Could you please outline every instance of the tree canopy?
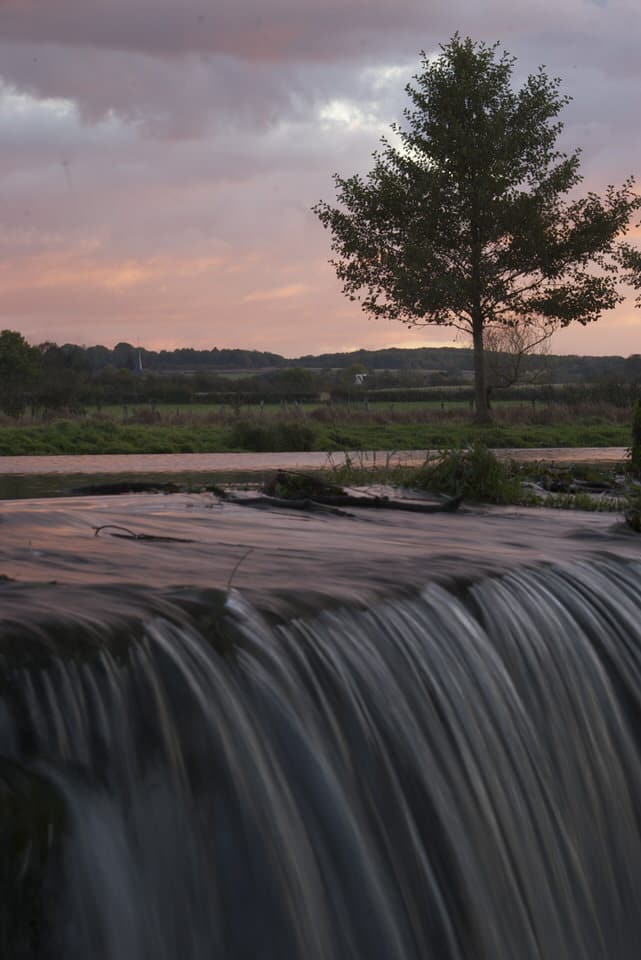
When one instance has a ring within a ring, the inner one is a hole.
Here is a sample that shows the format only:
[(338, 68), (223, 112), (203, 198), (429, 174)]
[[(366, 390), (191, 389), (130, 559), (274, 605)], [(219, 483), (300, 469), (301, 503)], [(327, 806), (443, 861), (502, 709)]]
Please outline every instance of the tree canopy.
[(332, 235), (333, 264), (346, 294), (372, 316), (396, 319), (410, 326), (432, 324), (452, 326), (473, 337), (477, 416), (488, 418), (484, 337), (489, 328), (534, 324), (588, 324), (619, 302), (617, 245), (640, 201), (630, 177), (620, 187), (608, 186), (602, 197), (591, 191), (579, 198), (575, 190), (580, 183), (579, 150), (566, 154), (557, 145), (563, 126), (557, 117), (570, 98), (560, 94), (560, 80), (548, 77), (543, 67), (528, 77), (518, 91), (512, 88), (515, 59), (498, 47), (454, 36), (435, 58), (422, 54), (421, 70), (405, 88), (410, 101), (402, 124), (392, 126), (394, 140), (384, 139), (368, 175), (334, 176), (338, 206), (321, 201), (312, 208)]
[(34, 382), (39, 368), (39, 354), (36, 348), (32, 347), (21, 334), (15, 331), (5, 329), (0, 332), (0, 410), (10, 416), (18, 416), (24, 409), (28, 401), (30, 388)]

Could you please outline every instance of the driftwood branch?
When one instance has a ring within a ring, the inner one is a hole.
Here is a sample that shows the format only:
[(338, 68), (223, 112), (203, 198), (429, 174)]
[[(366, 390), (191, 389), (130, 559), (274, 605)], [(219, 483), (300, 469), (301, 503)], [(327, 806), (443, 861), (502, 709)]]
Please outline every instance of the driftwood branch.
[(241, 565), (249, 555), (253, 552), (255, 548), (254, 546), (249, 546), (245, 551), (242, 556), (238, 559), (231, 572), (227, 582), (227, 592), (231, 591), (233, 580), (237, 572)]
[(430, 514), (457, 511), (463, 497), (458, 496), (439, 503), (423, 503), (416, 501), (370, 497), (344, 494), (340, 495), (317, 496), (313, 498), (299, 499), (277, 498), (264, 495), (256, 497), (227, 497), (226, 501), (237, 505), (268, 509), (273, 508), (283, 508), (336, 513), (338, 515), (348, 515), (340, 507), (358, 507), (373, 508)]
[(344, 506), (372, 508), (385, 509), (427, 514), (456, 511), (461, 504), (462, 496), (458, 496), (439, 503), (431, 503), (399, 499), (392, 499), (381, 497), (375, 497), (352, 495), (345, 494), (341, 496), (330, 496), (316, 498), (319, 503), (337, 507)]
[(163, 535), (156, 535), (141, 533), (137, 533), (124, 526), (113, 524), (105, 524), (94, 528), (94, 536), (98, 536), (102, 530), (110, 530), (119, 531), (112, 534), (115, 537), (140, 541), (169, 542), (174, 542), (191, 543), (196, 542), (191, 539), (175, 537)]
[(261, 509), (275, 509), (279, 508), (292, 509), (348, 517), (352, 515), (332, 504), (325, 503), (322, 498), (309, 499), (279, 498), (266, 495), (262, 495), (254, 497), (240, 497), (226, 496), (225, 502), (236, 505), (245, 506)]
[(303, 472), (284, 468), (279, 468), (276, 474), (272, 480), (265, 484), (263, 488), (265, 493), (270, 494), (275, 490), (277, 484), (291, 478), (294, 483), (303, 483), (309, 485), (309, 489), (315, 489), (322, 488), (328, 494), (343, 494), (344, 490), (342, 486), (329, 480), (325, 477), (320, 477)]

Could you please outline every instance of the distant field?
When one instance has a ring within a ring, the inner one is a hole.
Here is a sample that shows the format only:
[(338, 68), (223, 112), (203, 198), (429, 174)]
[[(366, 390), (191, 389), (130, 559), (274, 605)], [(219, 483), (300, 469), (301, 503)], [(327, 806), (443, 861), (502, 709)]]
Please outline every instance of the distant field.
[[(199, 418), (210, 416), (231, 416), (236, 409), (243, 413), (258, 414), (261, 410), (260, 403), (224, 404), (216, 403), (158, 404), (126, 405), (127, 417), (125, 418), (123, 405), (107, 405), (99, 408), (88, 406), (85, 413), (90, 416), (96, 414), (120, 420), (137, 418), (155, 413), (163, 420), (174, 417)], [(372, 413), (394, 412), (399, 413), (415, 413), (423, 410), (440, 411), (470, 411), (470, 403), (466, 400), (449, 399), (442, 403), (438, 400), (404, 401), (391, 402), (387, 400), (380, 401), (341, 403), (324, 405), (320, 408), (335, 412), (337, 419), (351, 411), (368, 411)], [(263, 413), (270, 414), (301, 411), (307, 414), (319, 409), (319, 402), (297, 404), (293, 402), (285, 404), (264, 402), (262, 409)], [(500, 400), (495, 403), (495, 409), (520, 407), (531, 409), (532, 405), (530, 401), (511, 400)]]
[(126, 420), (121, 407), (103, 408), (99, 416), (91, 413), (45, 424), (26, 419), (18, 425), (8, 422), (0, 426), (0, 455), (15, 455), (131, 453), (177, 453), (308, 450), (375, 450), (441, 449), (460, 446), (479, 440), (491, 447), (626, 446), (630, 441), (630, 410), (600, 407), (573, 409), (516, 402), (496, 404), (496, 422), (488, 427), (479, 427), (472, 422), (468, 403), (446, 404), (406, 403), (321, 407), (317, 405), (283, 408), (279, 405), (234, 409), (228, 405), (221, 412), (220, 405), (161, 405), (153, 409), (128, 407)]

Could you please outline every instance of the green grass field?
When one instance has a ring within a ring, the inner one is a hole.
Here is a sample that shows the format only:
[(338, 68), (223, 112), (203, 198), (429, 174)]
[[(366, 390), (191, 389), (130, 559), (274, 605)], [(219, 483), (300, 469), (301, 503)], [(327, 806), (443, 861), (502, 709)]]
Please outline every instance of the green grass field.
[(308, 450), (377, 450), (440, 449), (464, 446), (478, 440), (491, 448), (526, 447), (626, 446), (630, 443), (632, 411), (609, 409), (542, 408), (537, 412), (527, 405), (497, 407), (495, 424), (485, 428), (474, 424), (467, 407), (442, 411), (433, 405), (408, 403), (356, 409), (352, 407), (281, 409), (227, 411), (221, 415), (219, 408), (176, 414), (176, 407), (139, 410), (127, 420), (103, 410), (99, 417), (88, 415), (43, 424), (25, 419), (21, 424), (6, 422), (0, 426), (0, 455), (181, 453)]
[[(236, 408), (230, 404), (195, 403), (191, 404), (164, 404), (127, 405), (125, 418), (123, 405), (104, 405), (99, 409), (93, 406), (88, 406), (85, 413), (89, 416), (100, 415), (119, 421), (157, 416), (162, 420), (215, 418), (235, 415), (235, 408), (242, 415), (259, 415), (261, 410), (260, 403), (241, 404)], [(389, 413), (414, 415), (421, 411), (441, 412), (441, 402), (436, 400), (408, 401), (371, 401), (367, 404), (361, 401), (320, 408), (328, 410), (334, 410), (337, 416), (362, 413), (381, 414)], [(318, 402), (285, 405), (265, 402), (261, 412), (267, 415), (286, 413), (300, 413), (308, 415), (319, 408)], [(443, 411), (469, 412), (470, 406), (469, 401), (452, 399), (443, 402)], [(515, 408), (531, 408), (531, 402), (499, 399), (495, 404), (496, 409)]]

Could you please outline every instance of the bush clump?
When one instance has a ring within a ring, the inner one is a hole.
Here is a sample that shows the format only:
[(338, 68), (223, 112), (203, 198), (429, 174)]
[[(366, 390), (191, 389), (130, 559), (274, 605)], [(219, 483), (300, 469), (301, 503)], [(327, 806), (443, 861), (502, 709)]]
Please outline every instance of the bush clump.
[(311, 427), (299, 420), (274, 420), (265, 422), (242, 419), (235, 423), (226, 436), (226, 443), (230, 448), (256, 452), (309, 451), (314, 448), (315, 432)]
[(641, 533), (641, 486), (632, 483), (627, 487), (624, 513), (625, 519), (628, 526), (637, 533)]
[(453, 496), (461, 495), (469, 500), (502, 504), (518, 502), (522, 497), (520, 482), (510, 462), (501, 462), (490, 449), (479, 441), (466, 448), (448, 449), (440, 452), (436, 457), (428, 459), (415, 478), (414, 484), (433, 493), (441, 493)]
[(630, 460), (629, 465), (629, 471), (632, 476), (637, 479), (641, 479), (641, 401), (637, 400), (633, 408), (631, 438), (631, 445), (629, 453)]
[(641, 533), (641, 478), (641, 401), (637, 400), (633, 408), (632, 416), (631, 445), (629, 451), (629, 460), (627, 468), (626, 502), (624, 512), (625, 519), (629, 527), (637, 533)]

